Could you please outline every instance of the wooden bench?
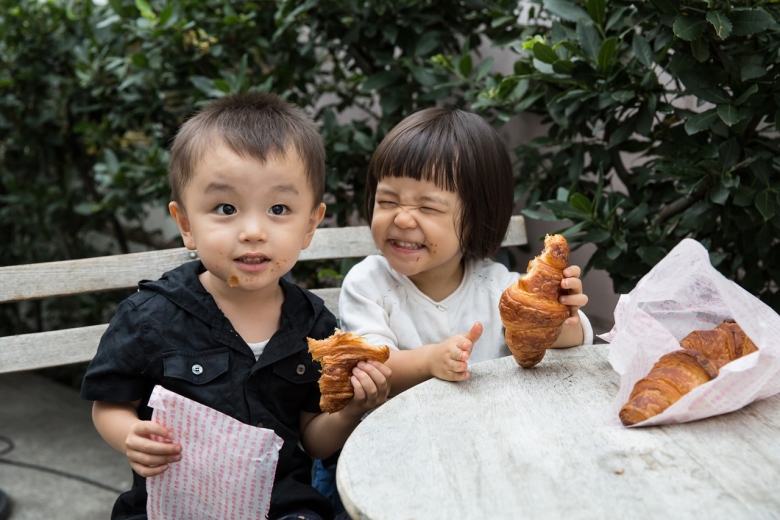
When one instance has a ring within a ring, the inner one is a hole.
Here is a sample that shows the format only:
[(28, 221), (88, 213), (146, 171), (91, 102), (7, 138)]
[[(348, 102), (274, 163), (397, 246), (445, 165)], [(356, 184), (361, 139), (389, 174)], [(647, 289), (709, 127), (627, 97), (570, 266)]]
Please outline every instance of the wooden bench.
[[(183, 248), (174, 249), (56, 262), (0, 267), (0, 303), (97, 292), (135, 287), (142, 279), (157, 280), (163, 273), (189, 261), (197, 259), (197, 253)], [(94, 356), (101, 336), (108, 324), (11, 336), (0, 338), (0, 373), (35, 369), (88, 361)], [(309, 248), (302, 252), (299, 261), (350, 258), (357, 258), (378, 253), (367, 226), (318, 229)], [(503, 245), (510, 246), (527, 244), (527, 240), (523, 216), (514, 216)], [(338, 288), (312, 290), (325, 301), (327, 307), (338, 316)]]

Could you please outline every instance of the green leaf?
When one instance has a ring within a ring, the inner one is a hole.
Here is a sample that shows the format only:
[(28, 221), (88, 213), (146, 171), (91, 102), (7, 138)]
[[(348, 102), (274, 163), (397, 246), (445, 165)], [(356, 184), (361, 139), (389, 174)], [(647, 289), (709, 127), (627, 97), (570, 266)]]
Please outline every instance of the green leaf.
[(629, 101), (635, 97), (635, 92), (630, 90), (618, 90), (610, 94), (610, 97), (623, 104)]
[(685, 122), (685, 131), (689, 136), (704, 130), (709, 130), (712, 125), (718, 118), (718, 111), (713, 108), (705, 111), (700, 114), (690, 117)]
[(737, 99), (734, 103), (736, 107), (743, 103), (751, 96), (759, 90), (758, 86), (754, 84), (746, 90)]
[(557, 221), (561, 220), (554, 214), (548, 211), (543, 211), (545, 212), (529, 209), (525, 209), (521, 211), (523, 215), (535, 220), (552, 221)]
[(780, 131), (780, 108), (779, 110), (775, 112), (774, 121), (775, 125), (775, 129), (778, 131)]
[(417, 82), (426, 87), (432, 87), (436, 86), (439, 82), (439, 80), (435, 74), (431, 71), (422, 67), (413, 66), (411, 69), (413, 76), (417, 81)]
[(553, 49), (549, 46), (545, 44), (541, 43), (536, 43), (533, 47), (533, 53), (535, 58), (544, 63), (552, 64), (560, 58)]
[(742, 67), (740, 74), (742, 81), (746, 81), (752, 79), (758, 78), (763, 76), (767, 73), (767, 69), (759, 65), (751, 64), (747, 64)]
[(692, 16), (679, 15), (675, 20), (673, 26), (673, 32), (680, 38), (687, 41), (692, 41), (700, 37), (706, 28), (707, 22)]
[(732, 25), (725, 13), (714, 11), (707, 12), (706, 18), (713, 26), (717, 35), (723, 40), (727, 38), (731, 34), (733, 26)]
[(466, 53), (461, 56), (458, 62), (458, 69), (464, 77), (468, 78), (471, 73), (473, 66), (473, 62), (470, 53)]
[(632, 46), (632, 50), (637, 58), (644, 66), (649, 68), (652, 67), (654, 60), (654, 54), (649, 44), (645, 38), (639, 34), (635, 34), (633, 37)]
[(588, 214), (591, 212), (591, 201), (584, 195), (576, 192), (571, 194), (569, 201), (570, 205), (576, 210)]
[(553, 63), (553, 69), (556, 73), (566, 75), (570, 75), (574, 68), (574, 63), (568, 60), (562, 60), (560, 59)]
[(491, 56), (484, 60), (480, 64), (477, 68), (475, 76), (476, 81), (481, 81), (489, 72), (493, 66), (494, 58)]
[(713, 190), (709, 193), (710, 199), (714, 204), (723, 205), (726, 201), (730, 192), (728, 188), (722, 185), (719, 185)]
[(764, 221), (770, 220), (776, 213), (775, 205), (772, 197), (768, 190), (760, 191), (755, 199), (755, 206), (764, 218)]
[(708, 43), (705, 38), (699, 38), (690, 42), (691, 46), (692, 53), (697, 60), (702, 63), (708, 60), (710, 53)]
[(606, 72), (611, 66), (613, 62), (618, 44), (618, 39), (613, 37), (605, 40), (602, 44), (598, 54), (597, 62), (599, 69)]
[(624, 219), (623, 226), (624, 228), (629, 229), (641, 224), (644, 220), (647, 215), (649, 208), (646, 202), (642, 202), (641, 204), (630, 211), (626, 214)]
[(777, 25), (772, 16), (761, 8), (755, 8), (748, 10), (734, 11), (731, 18), (733, 25), (732, 35), (739, 36), (751, 35), (765, 30)]
[(732, 168), (738, 161), (742, 150), (739, 144), (734, 137), (723, 142), (718, 148), (718, 160), (720, 169), (724, 171)]
[(636, 249), (637, 254), (644, 263), (649, 266), (654, 266), (666, 256), (667, 251), (660, 247), (652, 246), (642, 246)]
[(367, 78), (363, 83), (361, 87), (363, 91), (369, 91), (381, 89), (395, 83), (405, 76), (401, 69), (395, 68), (395, 69), (383, 71), (375, 74)]
[(416, 56), (426, 56), (438, 46), (440, 42), (440, 37), (438, 32), (434, 31), (426, 32), (425, 31), (415, 47), (414, 54)]
[(546, 10), (564, 20), (575, 22), (581, 20), (591, 21), (587, 12), (580, 7), (576, 2), (565, 0), (543, 0), (543, 3)]
[(731, 104), (722, 104), (717, 106), (717, 113), (720, 118), (727, 126), (731, 126), (739, 122), (740, 119), (739, 114), (739, 110)]
[(579, 22), (576, 29), (577, 37), (579, 44), (586, 56), (595, 62), (597, 60), (598, 54), (602, 41), (600, 34), (592, 24), (588, 22)]
[(591, 19), (598, 25), (600, 25), (604, 22), (606, 7), (606, 0), (588, 0), (587, 5), (587, 9)]
[(149, 3), (145, 0), (135, 0), (135, 5), (138, 10), (143, 17), (149, 20), (155, 20), (156, 16)]

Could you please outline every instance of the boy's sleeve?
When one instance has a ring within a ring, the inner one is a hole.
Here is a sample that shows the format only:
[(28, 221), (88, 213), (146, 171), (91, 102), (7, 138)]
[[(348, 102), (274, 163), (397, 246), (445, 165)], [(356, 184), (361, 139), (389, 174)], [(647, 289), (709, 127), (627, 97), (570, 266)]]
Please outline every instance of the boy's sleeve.
[[(313, 339), (321, 340), (330, 336), (334, 333), (337, 323), (335, 316), (328, 310), (326, 309), (318, 318), (309, 336)], [(302, 405), (302, 410), (309, 413), (323, 413), (319, 405), (321, 394), (319, 386), (319, 377), (309, 385), (309, 391)], [(319, 374), (321, 369), (321, 364), (311, 358), (310, 362), (316, 366), (316, 373)]]
[(386, 345), (392, 349), (397, 349), (398, 339), (389, 326), (389, 317), (382, 304), (381, 288), (382, 284), (375, 279), (363, 272), (362, 265), (358, 264), (348, 273), (343, 282), (339, 298), (339, 311), (342, 330), (350, 332), (360, 336), (373, 345)]
[(143, 321), (138, 310), (130, 300), (124, 300), (119, 306), (106, 331), (101, 338), (97, 352), (89, 365), (84, 377), (80, 394), (82, 399), (94, 401), (119, 402), (130, 402), (143, 398), (145, 387), (149, 385), (141, 376), (149, 362), (145, 349)]

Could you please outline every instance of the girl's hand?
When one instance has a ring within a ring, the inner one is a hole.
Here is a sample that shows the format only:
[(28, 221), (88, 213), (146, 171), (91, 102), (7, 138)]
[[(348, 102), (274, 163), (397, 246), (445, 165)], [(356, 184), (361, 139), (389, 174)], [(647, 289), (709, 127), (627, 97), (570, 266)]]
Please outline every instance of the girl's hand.
[(564, 277), (561, 282), (561, 286), (564, 291), (564, 295), (560, 297), (559, 301), (569, 307), (570, 311), (570, 317), (565, 320), (564, 327), (571, 327), (576, 325), (580, 325), (579, 308), (587, 304), (589, 298), (583, 292), (582, 282), (579, 278), (581, 270), (577, 265), (572, 265), (563, 270)]
[(480, 338), (483, 331), (483, 325), (477, 321), (467, 333), (453, 336), (438, 344), (432, 345), (428, 357), (428, 364), (431, 375), (437, 378), (448, 381), (462, 381), (469, 377), (467, 361), (470, 356), (474, 343)]
[(359, 362), (353, 370), (351, 381), (354, 391), (354, 396), (343, 410), (346, 414), (358, 417), (362, 417), (366, 412), (386, 402), (390, 391), (390, 381), (392, 373), (389, 367), (384, 364), (374, 360)]
[(156, 476), (167, 470), (170, 463), (181, 461), (181, 452), (182, 448), (180, 443), (156, 441), (151, 438), (152, 434), (167, 439), (173, 439), (173, 432), (160, 424), (150, 421), (143, 421), (139, 420), (132, 427), (125, 441), (126, 454), (134, 471), (144, 477)]

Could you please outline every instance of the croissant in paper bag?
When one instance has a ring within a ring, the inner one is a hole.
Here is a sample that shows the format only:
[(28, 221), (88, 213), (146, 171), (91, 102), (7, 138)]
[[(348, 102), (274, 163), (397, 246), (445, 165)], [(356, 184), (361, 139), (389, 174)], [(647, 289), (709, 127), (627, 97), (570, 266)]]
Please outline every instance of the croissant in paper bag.
[(544, 248), (540, 255), (529, 262), (526, 275), (504, 291), (499, 303), (499, 308), (505, 331), (505, 340), (517, 363), (524, 368), (530, 368), (539, 363), (545, 355), (545, 351), (553, 345), (561, 333), (563, 323), (570, 315), (569, 307), (558, 302), (562, 293), (561, 284), (564, 269), (568, 266), (569, 247), (563, 235), (546, 235), (544, 243)]
[(335, 329), (335, 333), (331, 336), (322, 340), (307, 339), (309, 350), (314, 360), (320, 362), (322, 367), (319, 385), (321, 394), (320, 407), (324, 412), (336, 412), (344, 408), (348, 402), (354, 395), (354, 390), (350, 380), (352, 371), (359, 361), (374, 360), (384, 363), (389, 358), (389, 349), (386, 345), (378, 346), (371, 345), (361, 337), (351, 333)]
[(726, 320), (714, 329), (706, 331), (693, 331), (680, 341), (683, 350), (677, 350), (662, 356), (646, 376), (635, 384), (628, 401), (620, 410), (619, 415), (621, 421), (624, 425), (629, 426), (643, 421), (661, 413), (694, 388), (711, 380), (718, 376), (720, 368), (731, 361), (758, 350), (756, 346), (735, 322)]

